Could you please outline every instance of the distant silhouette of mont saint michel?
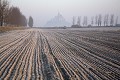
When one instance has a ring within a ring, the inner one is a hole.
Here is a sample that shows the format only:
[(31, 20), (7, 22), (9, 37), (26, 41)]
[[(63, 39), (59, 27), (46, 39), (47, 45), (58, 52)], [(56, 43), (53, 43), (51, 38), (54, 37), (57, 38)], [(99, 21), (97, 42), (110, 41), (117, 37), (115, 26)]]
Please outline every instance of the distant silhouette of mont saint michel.
[(59, 14), (52, 19), (48, 21), (45, 25), (45, 27), (59, 27), (70, 26), (70, 23), (66, 21), (64, 17), (59, 13), (57, 13)]

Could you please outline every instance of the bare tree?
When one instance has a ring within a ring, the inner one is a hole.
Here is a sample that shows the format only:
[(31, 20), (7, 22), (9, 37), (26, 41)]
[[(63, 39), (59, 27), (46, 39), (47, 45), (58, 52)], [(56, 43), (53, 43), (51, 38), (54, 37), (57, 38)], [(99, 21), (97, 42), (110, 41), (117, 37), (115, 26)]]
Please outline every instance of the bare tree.
[(84, 16), (83, 22), (83, 26), (87, 26), (88, 20), (87, 16)]
[(85, 17), (84, 15), (83, 22), (83, 26), (85, 26)]
[(109, 15), (107, 13), (104, 17), (104, 26), (108, 26), (108, 19)]
[(97, 27), (98, 24), (98, 16), (96, 14), (95, 19), (95, 23)]
[(109, 14), (107, 14), (106, 17), (106, 26), (108, 26), (108, 21), (109, 23), (108, 19), (109, 21)]
[(81, 17), (78, 17), (77, 25), (80, 26), (81, 26)]
[(114, 26), (114, 14), (112, 14), (110, 20), (110, 26)]
[(85, 20), (85, 24), (87, 27), (88, 23), (88, 19), (86, 15)]
[(3, 26), (5, 24), (17, 25), (21, 26), (25, 26), (27, 24), (27, 20), (25, 16), (20, 12), (19, 8), (15, 7), (9, 7), (9, 3), (8, 0), (0, 0), (0, 26)]
[(91, 20), (91, 26), (93, 26), (94, 22), (94, 17), (92, 17)]
[(106, 26), (106, 14), (104, 17), (104, 26)]
[(25, 16), (23, 15), (21, 15), (21, 26), (27, 26), (27, 20)]
[(6, 19), (8, 15), (9, 9), (9, 2), (6, 0), (0, 0), (0, 26), (4, 26), (3, 25), (7, 19)]
[(7, 19), (7, 24), (19, 26), (27, 26), (27, 20), (25, 16), (21, 13), (19, 8), (17, 7), (11, 7), (9, 11), (8, 20)]
[(115, 25), (119, 24), (118, 23), (118, 17), (117, 15)]
[(75, 17), (73, 15), (72, 24), (75, 25)]
[(8, 24), (19, 26), (20, 25), (20, 21), (21, 13), (19, 9), (20, 8), (15, 7), (11, 7), (10, 10), (12, 12), (9, 13)]
[(98, 26), (101, 26), (102, 22), (102, 16), (103, 15), (99, 14), (98, 19)]

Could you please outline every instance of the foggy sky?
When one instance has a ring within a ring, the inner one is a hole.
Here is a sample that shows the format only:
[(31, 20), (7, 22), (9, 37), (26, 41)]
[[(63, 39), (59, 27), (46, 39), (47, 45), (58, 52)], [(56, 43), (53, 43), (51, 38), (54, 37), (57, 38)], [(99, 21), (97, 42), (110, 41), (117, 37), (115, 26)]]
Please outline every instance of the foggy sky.
[(120, 19), (120, 0), (10, 0), (10, 4), (16, 6), (18, 6), (23, 14), (28, 18), (30, 16), (32, 16), (34, 20), (34, 26), (40, 26), (40, 27), (45, 25), (46, 22), (58, 14), (59, 11), (69, 23), (72, 23), (72, 17), (74, 16), (78, 17), (76, 16), (95, 16), (97, 14), (114, 14), (119, 16)]

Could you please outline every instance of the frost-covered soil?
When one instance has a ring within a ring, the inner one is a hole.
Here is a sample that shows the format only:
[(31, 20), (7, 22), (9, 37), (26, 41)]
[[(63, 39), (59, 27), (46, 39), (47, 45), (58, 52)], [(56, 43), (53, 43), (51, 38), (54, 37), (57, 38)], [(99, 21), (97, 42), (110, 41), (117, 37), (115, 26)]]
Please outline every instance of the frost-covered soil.
[(120, 31), (120, 27), (93, 27), (89, 28), (68, 28), (68, 30), (75, 30), (88, 31), (92, 31), (90, 30), (94, 31), (92, 30), (97, 31)]
[(117, 30), (109, 30), (105, 31), (101, 30), (100, 31), (96, 30), (81, 30), (77, 29), (75, 30), (71, 29), (61, 30), (51, 30), (43, 29), (45, 30), (39, 29), (28, 29), (24, 30), (20, 30), (7, 32), (3, 34), (0, 34), (0, 80), (120, 80), (120, 32), (117, 28)]

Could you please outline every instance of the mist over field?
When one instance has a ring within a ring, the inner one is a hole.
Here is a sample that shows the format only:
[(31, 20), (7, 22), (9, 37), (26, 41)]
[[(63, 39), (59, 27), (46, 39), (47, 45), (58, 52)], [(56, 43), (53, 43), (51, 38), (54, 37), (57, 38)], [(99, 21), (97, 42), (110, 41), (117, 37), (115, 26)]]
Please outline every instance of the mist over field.
[[(13, 5), (18, 6), (28, 19), (29, 16), (33, 16), (34, 20), (34, 26), (41, 27), (43, 27), (48, 21), (52, 19), (56, 16), (57, 16), (58, 12), (65, 18), (67, 22), (69, 22), (72, 26), (72, 18), (74, 15), (77, 19), (78, 16), (82, 16), (80, 17), (84, 18), (84, 16), (88, 16), (89, 23), (90, 23), (91, 17), (94, 16), (101, 14), (103, 16), (105, 16), (107, 14), (112, 15), (110, 14), (114, 14), (116, 18), (116, 16), (119, 16), (120, 17), (120, 9), (119, 9), (120, 7), (119, 2), (120, 4), (120, 0), (33, 0), (35, 1), (31, 0), (10, 0), (10, 4)], [(119, 23), (120, 21), (120, 20), (119, 18)]]
[(120, 80), (120, 8), (120, 0), (0, 0), (0, 80)]

